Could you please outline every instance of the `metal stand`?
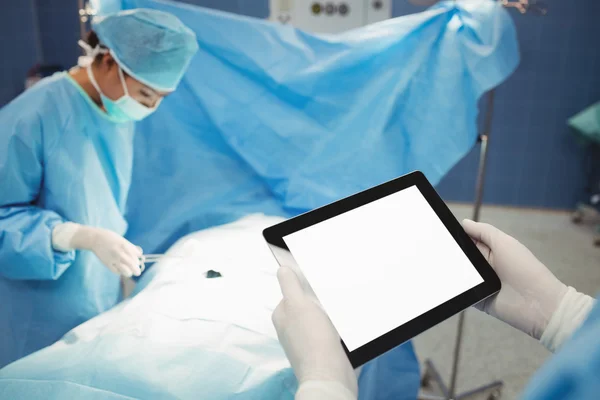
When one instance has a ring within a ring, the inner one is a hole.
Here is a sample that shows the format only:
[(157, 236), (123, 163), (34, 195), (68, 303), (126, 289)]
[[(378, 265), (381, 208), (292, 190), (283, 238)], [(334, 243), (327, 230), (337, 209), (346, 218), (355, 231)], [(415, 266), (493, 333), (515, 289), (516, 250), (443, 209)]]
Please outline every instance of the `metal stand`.
[[(496, 400), (500, 398), (503, 385), (503, 381), (495, 381), (490, 383), (466, 392), (458, 394), (456, 392), (456, 386), (462, 341), (465, 317), (465, 313), (463, 311), (459, 316), (458, 324), (453, 356), (453, 362), (449, 387), (446, 385), (439, 372), (431, 360), (426, 360), (425, 365), (425, 372), (422, 378), (421, 387), (435, 387), (441, 392), (441, 396), (435, 395), (420, 395), (418, 400), (459, 400), (466, 399), (489, 392), (487, 400)], [(478, 222), (483, 198), (485, 174), (487, 161), (488, 140), (490, 134), (494, 103), (494, 89), (488, 93), (488, 101), (482, 133), (480, 133), (478, 140), (480, 144), (480, 157), (476, 185), (475, 201), (473, 211), (473, 220)]]

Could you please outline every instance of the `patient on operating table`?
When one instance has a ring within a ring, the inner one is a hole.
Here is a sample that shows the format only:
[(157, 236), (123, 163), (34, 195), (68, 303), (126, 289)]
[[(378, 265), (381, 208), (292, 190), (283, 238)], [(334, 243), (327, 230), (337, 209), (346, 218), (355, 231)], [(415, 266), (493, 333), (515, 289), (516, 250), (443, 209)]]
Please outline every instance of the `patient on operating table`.
[[(262, 229), (278, 222), (282, 218), (253, 215), (230, 224), (198, 232), (182, 238), (166, 253), (177, 257), (166, 258), (147, 271), (130, 297), (116, 307), (76, 328), (55, 344), (0, 370), (0, 398), (40, 398), (42, 392), (45, 399), (83, 398), (104, 399), (143, 398), (185, 398), (230, 399), (235, 393), (236, 399), (293, 399), (297, 386), (296, 378), (278, 341), (270, 316), (282, 297), (275, 273), (279, 267), (262, 238)], [(414, 367), (414, 355), (411, 347), (398, 350), (393, 361), (410, 369), (407, 379), (418, 381), (418, 372)], [(380, 366), (377, 374), (382, 375), (387, 370)]]

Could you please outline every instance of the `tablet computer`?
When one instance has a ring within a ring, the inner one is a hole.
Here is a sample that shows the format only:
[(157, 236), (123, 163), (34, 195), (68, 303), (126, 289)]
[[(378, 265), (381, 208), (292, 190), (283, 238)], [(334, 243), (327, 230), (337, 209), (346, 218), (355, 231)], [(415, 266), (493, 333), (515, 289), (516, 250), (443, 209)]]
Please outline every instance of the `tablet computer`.
[(501, 286), (499, 278), (431, 185), (420, 171), (409, 174), (277, 224), (264, 230), (263, 235), (279, 264), (295, 270), (306, 289), (316, 297), (330, 318), (341, 338), (343, 346), (353, 366), (358, 367), (499, 291)]

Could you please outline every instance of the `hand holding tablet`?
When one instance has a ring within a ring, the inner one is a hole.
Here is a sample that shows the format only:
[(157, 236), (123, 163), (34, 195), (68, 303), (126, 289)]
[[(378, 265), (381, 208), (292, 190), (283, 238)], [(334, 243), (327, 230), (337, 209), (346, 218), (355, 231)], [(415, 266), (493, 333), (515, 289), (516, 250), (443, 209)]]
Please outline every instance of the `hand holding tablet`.
[(474, 244), (422, 174), (415, 172), (328, 205), (266, 229), (263, 234), (279, 263), (291, 267), (314, 294), (325, 310), (342, 339), (342, 345), (354, 367), (361, 365), (500, 290), (500, 281)]
[[(303, 288), (297, 276), (290, 268), (283, 267), (278, 270), (277, 275), (284, 299), (273, 312), (273, 322), (276, 328), (279, 340), (284, 349), (300, 385), (306, 382), (325, 381), (339, 383), (349, 391), (350, 397), (356, 398), (358, 394), (358, 389), (356, 376), (346, 356), (338, 335), (330, 320), (317, 303), (311, 300)], [(313, 356), (306, 357), (307, 353)]]
[(490, 263), (499, 276), (503, 284), (502, 290), (497, 295), (486, 299), (479, 303), (475, 307), (527, 334), (536, 339), (540, 339), (568, 289), (566, 285), (556, 278), (552, 272), (535, 257), (533, 253), (517, 240), (491, 225), (465, 220), (463, 224), (464, 229), (475, 241), (478, 248)]

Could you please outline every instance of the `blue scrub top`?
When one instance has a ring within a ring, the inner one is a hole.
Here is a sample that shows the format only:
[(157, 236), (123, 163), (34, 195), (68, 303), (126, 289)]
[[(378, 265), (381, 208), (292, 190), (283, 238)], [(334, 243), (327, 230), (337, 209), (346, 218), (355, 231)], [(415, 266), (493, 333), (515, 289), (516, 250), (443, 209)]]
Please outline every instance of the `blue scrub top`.
[(63, 72), (43, 80), (0, 110), (0, 273), (0, 367), (50, 344), (61, 338), (67, 331), (115, 305), (120, 299), (120, 281), (90, 252), (56, 252), (51, 244), (51, 231), (56, 224), (68, 221), (109, 229), (119, 234), (125, 234), (127, 225), (123, 217), (131, 179), (134, 123), (116, 124), (100, 109), (67, 73)]

